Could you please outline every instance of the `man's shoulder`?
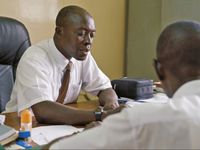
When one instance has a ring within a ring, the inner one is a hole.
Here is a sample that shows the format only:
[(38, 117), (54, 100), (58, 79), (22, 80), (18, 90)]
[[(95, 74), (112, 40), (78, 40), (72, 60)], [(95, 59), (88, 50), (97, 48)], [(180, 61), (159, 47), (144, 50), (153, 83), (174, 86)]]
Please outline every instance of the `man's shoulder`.
[(50, 59), (48, 53), (48, 49), (46, 47), (45, 43), (48, 44), (48, 40), (44, 40), (46, 41), (43, 41), (33, 45), (26, 50), (20, 60), (19, 65), (19, 66), (27, 64), (39, 64), (37, 65), (41, 64), (46, 65), (44, 64), (49, 64), (51, 60)]
[(39, 42), (35, 44), (34, 44), (27, 49), (25, 53), (25, 56), (23, 57), (30, 57), (34, 58), (34, 56), (38, 56), (35, 58), (40, 58), (47, 57), (48, 46), (50, 42), (50, 40), (44, 40)]
[(131, 122), (132, 122), (134, 126), (136, 126), (140, 124), (146, 124), (159, 122), (163, 122), (173, 120), (173, 118), (175, 118), (180, 114), (176, 113), (178, 114), (173, 113), (177, 110), (174, 109), (170, 103), (137, 103), (139, 104), (135, 104), (132, 108), (127, 109), (127, 115), (130, 121)]
[(46, 39), (48, 40), (44, 40), (32, 45), (30, 48), (31, 49), (35, 49), (43, 51), (47, 51), (47, 50), (50, 46), (52, 42), (52, 39)]

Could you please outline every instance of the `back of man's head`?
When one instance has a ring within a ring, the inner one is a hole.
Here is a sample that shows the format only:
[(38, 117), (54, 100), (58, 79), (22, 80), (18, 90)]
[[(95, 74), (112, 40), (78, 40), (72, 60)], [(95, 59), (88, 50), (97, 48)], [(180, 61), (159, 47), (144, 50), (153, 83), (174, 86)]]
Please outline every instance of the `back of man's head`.
[[(158, 69), (158, 75), (166, 84), (166, 79), (169, 85), (165, 85), (165, 88), (169, 88), (167, 90), (171, 89), (169, 96), (172, 96), (175, 91), (176, 90), (183, 84), (188, 81), (199, 78), (200, 76), (200, 25), (198, 22), (190, 21), (178, 21), (167, 26), (161, 33), (157, 43), (157, 58), (160, 65), (165, 69), (161, 69), (161, 73), (159, 74), (160, 69), (159, 71)], [(174, 82), (175, 80), (175, 83), (171, 83), (169, 82)]]

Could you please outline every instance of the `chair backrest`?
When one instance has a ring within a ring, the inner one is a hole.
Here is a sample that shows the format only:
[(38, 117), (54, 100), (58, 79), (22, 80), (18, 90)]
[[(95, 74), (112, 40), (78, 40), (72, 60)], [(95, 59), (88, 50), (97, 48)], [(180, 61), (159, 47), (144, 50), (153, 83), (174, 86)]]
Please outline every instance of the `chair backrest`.
[(0, 112), (4, 111), (6, 103), (9, 101), (15, 79), (16, 71), (17, 66), (20, 59), (25, 50), (31, 45), (29, 36), (28, 32), (26, 28), (22, 23), (17, 20), (12, 18), (4, 17), (0, 16)]

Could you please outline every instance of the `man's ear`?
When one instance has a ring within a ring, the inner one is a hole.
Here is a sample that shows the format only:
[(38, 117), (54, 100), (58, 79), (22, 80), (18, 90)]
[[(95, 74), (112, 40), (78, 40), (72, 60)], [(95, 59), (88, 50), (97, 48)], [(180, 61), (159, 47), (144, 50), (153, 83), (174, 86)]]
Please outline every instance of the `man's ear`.
[(57, 26), (56, 26), (55, 30), (56, 34), (61, 35), (63, 34), (63, 27)]
[(163, 81), (164, 79), (164, 71), (161, 63), (156, 59), (154, 59), (154, 67), (157, 75), (160, 81)]

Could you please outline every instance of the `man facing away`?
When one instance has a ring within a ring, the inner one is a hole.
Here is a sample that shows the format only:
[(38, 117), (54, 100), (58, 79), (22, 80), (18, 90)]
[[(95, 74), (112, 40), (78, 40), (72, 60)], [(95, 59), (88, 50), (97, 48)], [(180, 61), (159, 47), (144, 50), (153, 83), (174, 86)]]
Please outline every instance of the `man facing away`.
[[(6, 112), (21, 111), (27, 108), (31, 108), (38, 122), (42, 123), (59, 124), (85, 124), (95, 120), (100, 121), (114, 109), (117, 111), (121, 111), (117, 100), (117, 96), (111, 86), (110, 80), (108, 78), (98, 67), (90, 52), (96, 30), (94, 20), (88, 12), (82, 8), (77, 6), (67, 6), (62, 9), (59, 12), (56, 19), (56, 24), (55, 33), (52, 39), (43, 41), (28, 48), (22, 57), (18, 65), (15, 84), (11, 95), (11, 99), (6, 106)], [(104, 106), (104, 110), (111, 110), (106, 112), (96, 114), (92, 111), (85, 111), (74, 109), (64, 105), (69, 103), (76, 102), (81, 89), (85, 91), (98, 96), (99, 98), (100, 105)], [(66, 70), (70, 72), (64, 79)], [(62, 86), (64, 82), (66, 86)]]
[(122, 149), (172, 149), (178, 148), (181, 149), (200, 149), (200, 143), (199, 141), (200, 137), (200, 76), (200, 23), (191, 21), (178, 21), (167, 26), (160, 35), (157, 44), (157, 48), (156, 53), (158, 58), (154, 60), (155, 69), (166, 93), (171, 99), (166, 103), (147, 103), (137, 104), (133, 107), (124, 109), (121, 113), (115, 114), (106, 118), (100, 126), (85, 131), (69, 138), (65, 138), (50, 144), (50, 149), (104, 149), (115, 149), (113, 148)]

